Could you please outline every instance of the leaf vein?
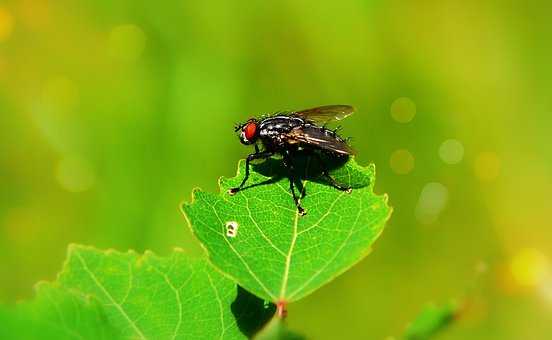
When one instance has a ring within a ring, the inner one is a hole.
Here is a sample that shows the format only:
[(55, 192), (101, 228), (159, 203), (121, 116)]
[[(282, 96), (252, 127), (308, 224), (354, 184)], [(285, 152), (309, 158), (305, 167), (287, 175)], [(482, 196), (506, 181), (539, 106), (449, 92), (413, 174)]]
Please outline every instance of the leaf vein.
[[(292, 252), (293, 252), (298, 234), (297, 229), (298, 229), (299, 215), (298, 209), (297, 211), (296, 209), (294, 222), (293, 227), (293, 233), (292, 238), (286, 259), (283, 276), (282, 283), (280, 291), (280, 300), (284, 300), (287, 287), (291, 262)], [(301, 196), (302, 198), (306, 186), (308, 182), (306, 179), (302, 187)]]
[(107, 290), (99, 281), (94, 273), (90, 270), (88, 266), (80, 254), (76, 250), (75, 254), (81, 263), (85, 271), (90, 277), (93, 281), (107, 297), (115, 307), (127, 321), (134, 330), (138, 337), (142, 339), (147, 339), (142, 332), (132, 320), (122, 307), (116, 302), (111, 294)]
[(327, 268), (337, 257), (346, 245), (350, 239), (354, 232), (362, 211), (359, 207), (355, 221), (349, 232), (347, 236), (342, 243), (338, 248), (335, 253), (328, 261), (325, 265), (318, 270), (307, 280), (299, 287), (295, 291), (291, 293), (290, 298), (294, 296), (303, 289)]
[(207, 277), (211, 287), (213, 290), (215, 294), (215, 296), (219, 306), (220, 317), (221, 325), (221, 330), (220, 339), (223, 339), (225, 331), (226, 330), (224, 324), (224, 312), (221, 299), (220, 298), (218, 291), (214, 285), (211, 276), (206, 272)]
[[(251, 269), (247, 263), (239, 253), (228, 240), (224, 235), (221, 235), (230, 248), (236, 255), (238, 258), (242, 263), (248, 272), (255, 280), (264, 291), (274, 300), (274, 296), (259, 279)], [(224, 227), (224, 223), (214, 205), (210, 204), (211, 203), (206, 200), (205, 199), (206, 204), (212, 208), (214, 212), (215, 215), (221, 224)]]

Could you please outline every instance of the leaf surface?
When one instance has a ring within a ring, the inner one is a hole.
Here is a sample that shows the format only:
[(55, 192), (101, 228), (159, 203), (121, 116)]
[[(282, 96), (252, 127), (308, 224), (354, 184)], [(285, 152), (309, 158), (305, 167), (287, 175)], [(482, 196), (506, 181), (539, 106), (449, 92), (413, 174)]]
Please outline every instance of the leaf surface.
[[(159, 257), (150, 252), (140, 256), (133, 252), (100, 251), (91, 247), (71, 246), (66, 264), (56, 282), (39, 286), (36, 299), (18, 306), (16, 313), (2, 313), (11, 322), (11, 334), (41, 333), (40, 338), (129, 339), (244, 339), (255, 333), (274, 314), (274, 306), (264, 302), (240, 288), (217, 271), (205, 259), (191, 259), (181, 251), (175, 250), (169, 258)], [(25, 321), (31, 321), (31, 329), (24, 329)]]
[(36, 296), (34, 300), (20, 303), (15, 309), (4, 306), (0, 307), (0, 339), (73, 339), (77, 338), (86, 339), (118, 339), (122, 337), (118, 332), (109, 322), (102, 307), (97, 301), (81, 295), (61, 288), (56, 284), (42, 282), (36, 285)]
[(216, 194), (195, 190), (191, 203), (183, 205), (183, 210), (194, 233), (206, 249), (212, 262), (246, 289), (267, 300), (291, 302), (302, 298), (342, 273), (369, 253), (371, 246), (381, 233), (391, 212), (385, 195), (378, 196), (373, 193), (375, 166), (361, 167), (352, 159), (330, 173), (338, 182), (355, 188), (349, 193), (335, 189), (322, 177), (319, 164), (306, 157), (298, 160), (296, 168), (302, 173), (302, 205), (307, 211), (307, 216), (300, 216), (297, 212), (289, 188), (286, 170), (278, 159), (270, 159), (259, 165), (253, 167), (247, 188), (232, 196), (227, 193), (228, 189), (239, 185), (245, 171), (245, 161), (240, 161), (237, 177), (220, 180), (220, 193)]

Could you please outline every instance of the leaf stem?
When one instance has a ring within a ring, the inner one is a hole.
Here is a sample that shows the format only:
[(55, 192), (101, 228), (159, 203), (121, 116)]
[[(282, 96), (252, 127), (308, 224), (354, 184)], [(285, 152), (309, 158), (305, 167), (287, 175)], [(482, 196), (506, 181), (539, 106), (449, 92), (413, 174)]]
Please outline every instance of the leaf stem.
[(277, 302), (277, 309), (276, 313), (277, 317), (281, 319), (285, 319), (287, 315), (287, 301), (283, 300), (281, 300)]

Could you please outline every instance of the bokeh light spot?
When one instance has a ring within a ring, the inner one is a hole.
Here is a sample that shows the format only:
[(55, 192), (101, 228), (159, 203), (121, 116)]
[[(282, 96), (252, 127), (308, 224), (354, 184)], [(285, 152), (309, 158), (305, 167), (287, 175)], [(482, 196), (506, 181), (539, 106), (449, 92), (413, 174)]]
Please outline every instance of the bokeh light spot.
[(396, 121), (400, 123), (407, 123), (411, 121), (414, 117), (416, 113), (416, 106), (414, 102), (409, 98), (405, 97), (402, 97), (397, 99), (392, 103), (390, 111), (392, 118)]
[(536, 249), (532, 248), (526, 248), (528, 249), (523, 249), (516, 253), (511, 260), (510, 267), (511, 272), (514, 279), (518, 285), (528, 287), (534, 287), (542, 285), (550, 274), (550, 267), (548, 259), (543, 253)]
[(439, 155), (443, 162), (447, 164), (457, 164), (461, 162), (463, 158), (464, 154), (464, 148), (461, 142), (457, 140), (453, 139), (445, 140), (441, 145), (439, 149)]
[(116, 26), (111, 32), (109, 38), (109, 51), (111, 56), (115, 59), (126, 61), (132, 61), (138, 59), (144, 50), (145, 49), (146, 37), (142, 29), (135, 25), (131, 24)]
[(397, 174), (403, 175), (409, 173), (413, 170), (415, 161), (413, 156), (408, 150), (404, 149), (398, 149), (393, 152), (390, 157), (390, 161), (389, 161), (391, 169)]
[(61, 160), (58, 165), (56, 171), (56, 177), (62, 188), (70, 192), (83, 192), (91, 188), (95, 183), (95, 175), (88, 162), (78, 157), (66, 157)]
[(498, 176), (500, 172), (500, 160), (497, 154), (492, 152), (481, 152), (476, 158), (474, 167), (476, 177), (481, 180), (486, 181), (490, 181), (495, 180)]
[(419, 222), (425, 224), (431, 224), (435, 222), (446, 205), (448, 198), (448, 190), (442, 183), (432, 182), (425, 185), (420, 195), (415, 212), (416, 217)]
[(6, 9), (2, 7), (0, 7), (0, 42), (3, 42), (7, 40), (11, 35), (13, 30), (14, 24), (14, 19), (11, 13)]

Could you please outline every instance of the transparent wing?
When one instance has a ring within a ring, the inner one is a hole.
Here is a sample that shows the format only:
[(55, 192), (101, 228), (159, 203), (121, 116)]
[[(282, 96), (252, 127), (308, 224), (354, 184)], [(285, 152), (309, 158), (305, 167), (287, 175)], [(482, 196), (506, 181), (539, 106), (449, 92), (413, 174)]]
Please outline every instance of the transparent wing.
[(298, 111), (291, 114), (307, 120), (319, 123), (327, 123), (331, 121), (337, 120), (341, 120), (352, 114), (354, 111), (354, 107), (347, 105), (330, 105), (326, 106), (322, 106), (304, 110)]
[(342, 139), (331, 133), (331, 131), (312, 126), (306, 126), (293, 129), (287, 135), (288, 139), (290, 143), (296, 143), (300, 142), (326, 150), (332, 151), (341, 154), (350, 155), (354, 154), (354, 150)]

